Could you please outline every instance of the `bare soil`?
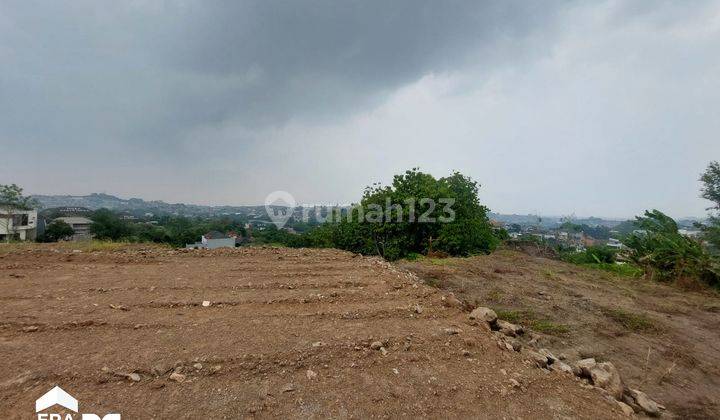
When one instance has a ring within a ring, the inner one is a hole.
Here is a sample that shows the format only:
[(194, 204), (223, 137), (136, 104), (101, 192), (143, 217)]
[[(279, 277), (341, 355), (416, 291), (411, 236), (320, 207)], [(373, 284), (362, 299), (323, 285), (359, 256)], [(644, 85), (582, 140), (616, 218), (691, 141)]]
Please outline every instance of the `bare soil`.
[(552, 259), (506, 250), (489, 255), (462, 259), (444, 259), (402, 263), (401, 267), (411, 270), (427, 283), (455, 293), (461, 299), (474, 305), (487, 306), (496, 310), (499, 315), (529, 327), (539, 339), (536, 346), (550, 349), (555, 355), (563, 354), (571, 361), (588, 357), (611, 362), (618, 368), (626, 384), (645, 392), (679, 418), (720, 418), (720, 300), (714, 291), (694, 292), (640, 278), (621, 277), (604, 271), (585, 268)]
[[(0, 252), (0, 409), (3, 418), (34, 418), (34, 401), (57, 384), (80, 401), (80, 413), (121, 413), (123, 419), (150, 418), (228, 418), (251, 417), (315, 418), (425, 417), (438, 418), (618, 418), (621, 412), (597, 390), (584, 387), (573, 377), (536, 368), (519, 353), (499, 349), (489, 330), (469, 324), (466, 311), (441, 304), (443, 292), (382, 261), (333, 250), (295, 250), (267, 248), (182, 252), (159, 249), (128, 249), (75, 252), (63, 247), (38, 246)], [(496, 276), (529, 280), (537, 276), (530, 267), (510, 263), (521, 256), (505, 255), (508, 273)], [(667, 359), (654, 343), (650, 380), (655, 382)], [(707, 312), (701, 326), (694, 317), (689, 327), (701, 332), (718, 314)], [(645, 342), (628, 335), (626, 344), (645, 352)], [(678, 357), (679, 368), (667, 378), (673, 385), (686, 360)], [(491, 267), (491, 260), (478, 259), (467, 267)], [(697, 369), (711, 369), (694, 353)], [(173, 371), (185, 376), (182, 383), (169, 379)], [(593, 289), (575, 292), (590, 297), (602, 291)], [(384, 351), (370, 348), (375, 340), (383, 341)], [(709, 357), (717, 348), (701, 343)], [(479, 268), (477, 283), (491, 268)]]

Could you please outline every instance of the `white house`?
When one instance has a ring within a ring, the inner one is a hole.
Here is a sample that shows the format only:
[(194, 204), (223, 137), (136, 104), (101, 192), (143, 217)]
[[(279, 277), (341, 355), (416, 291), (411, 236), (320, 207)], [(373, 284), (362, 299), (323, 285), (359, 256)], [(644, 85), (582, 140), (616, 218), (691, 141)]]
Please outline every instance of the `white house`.
[(13, 210), (9, 213), (4, 210), (0, 210), (0, 241), (5, 241), (9, 234), (13, 239), (26, 240), (35, 240), (37, 235), (38, 219), (37, 210)]

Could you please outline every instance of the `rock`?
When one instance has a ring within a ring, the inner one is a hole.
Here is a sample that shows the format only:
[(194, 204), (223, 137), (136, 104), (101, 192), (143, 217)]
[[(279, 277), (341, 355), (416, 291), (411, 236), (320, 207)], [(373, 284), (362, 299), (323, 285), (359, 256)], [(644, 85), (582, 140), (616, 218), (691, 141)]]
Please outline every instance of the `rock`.
[(156, 364), (158, 365), (154, 365), (151, 369), (151, 372), (155, 375), (160, 376), (165, 374), (171, 370), (173, 366), (162, 364)]
[(201, 370), (203, 366), (201, 363), (196, 363), (192, 366), (197, 370)]
[(581, 377), (590, 378), (590, 369), (596, 366), (597, 362), (594, 358), (586, 358), (588, 359), (583, 359), (576, 362), (573, 367), (573, 373), (577, 376)]
[(469, 318), (473, 320), (481, 320), (486, 322), (490, 324), (495, 324), (497, 320), (497, 314), (492, 309), (485, 307), (479, 307), (470, 312)]
[(109, 307), (113, 309), (125, 311), (129, 311), (130, 309), (124, 305), (121, 305), (109, 304)]
[(308, 369), (306, 372), (306, 376), (308, 380), (312, 380), (316, 378), (318, 374), (313, 371)]
[(528, 353), (531, 358), (535, 363), (537, 367), (543, 368), (547, 368), (547, 357), (537, 352), (533, 351), (528, 351)]
[(380, 349), (380, 353), (381, 352), (383, 356), (387, 356), (388, 352), (385, 347), (381, 347)]
[(617, 370), (611, 362), (602, 362), (589, 369), (589, 373), (593, 384), (598, 387), (604, 389), (618, 401), (622, 398), (624, 387), (622, 380)]
[(522, 345), (520, 342), (520, 341), (514, 339), (509, 341), (514, 351), (519, 352), (522, 350)]
[(660, 416), (660, 409), (657, 403), (649, 398), (646, 394), (638, 390), (629, 389), (628, 393), (632, 398), (637, 405), (647, 414), (651, 416)]
[(519, 325), (514, 324), (503, 320), (497, 320), (496, 322), (497, 326), (502, 333), (507, 336), (514, 337), (523, 333), (523, 328)]
[(175, 372), (173, 372), (169, 377), (170, 380), (181, 383), (181, 382), (185, 381), (186, 377), (185, 375)]
[(25, 332), (35, 332), (39, 330), (39, 328), (40, 327), (32, 325), (34, 326), (28, 326), (23, 328), (22, 331)]
[(456, 335), (462, 333), (462, 330), (458, 328), (454, 327), (449, 327), (451, 328), (445, 328), (444, 331), (446, 334), (451, 335)]
[(370, 348), (374, 350), (378, 350), (383, 347), (383, 343), (380, 341), (375, 341), (371, 343)]
[(441, 299), (443, 305), (447, 307), (451, 307), (462, 308), (463, 304), (460, 300), (455, 297), (453, 293), (451, 293), (447, 296), (443, 296)]
[(620, 401), (617, 401), (617, 403), (624, 415), (629, 417), (633, 415), (634, 411), (632, 407), (627, 404)]
[(292, 392), (296, 390), (296, 388), (292, 383), (288, 383), (282, 387), (281, 392), (285, 393), (288, 392)]
[(472, 353), (470, 351), (466, 350), (462, 350), (462, 355), (465, 357), (471, 357), (472, 355)]
[(573, 374), (573, 368), (567, 364), (563, 362), (558, 360), (553, 363), (549, 366), (549, 369), (553, 371), (557, 371), (566, 373)]
[(139, 382), (141, 379), (140, 375), (136, 373), (131, 373), (125, 376), (130, 380), (134, 382)]
[(559, 360), (558, 358), (554, 356), (551, 352), (544, 348), (541, 349), (537, 352), (547, 357), (548, 361), (548, 364), (552, 364)]
[(422, 314), (423, 310), (423, 308), (418, 304), (416, 304), (414, 308), (415, 313), (420, 314)]
[(634, 399), (626, 393), (627, 394), (624, 394), (622, 398), (622, 402), (629, 406), (633, 409), (635, 413), (640, 413), (644, 410), (636, 404)]
[(512, 386), (516, 388), (520, 388), (521, 386), (521, 384), (515, 379), (510, 378), (509, 381)]
[(208, 307), (211, 306), (211, 302), (206, 300), (202, 302), (202, 306), (204, 307)]

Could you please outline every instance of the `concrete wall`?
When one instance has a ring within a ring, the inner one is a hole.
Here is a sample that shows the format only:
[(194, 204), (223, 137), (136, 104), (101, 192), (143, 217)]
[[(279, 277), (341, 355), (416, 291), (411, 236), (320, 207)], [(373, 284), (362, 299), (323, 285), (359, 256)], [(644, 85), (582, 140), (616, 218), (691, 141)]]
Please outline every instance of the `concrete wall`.
[[(9, 215), (5, 212), (0, 211), (0, 217), (4, 217), (0, 224), (0, 235), (3, 237), (8, 234), (14, 234), (18, 235), (20, 240), (35, 240), (37, 233), (36, 229), (38, 220), (37, 211), (35, 210), (16, 210)], [(28, 221), (26, 225), (14, 225), (12, 218), (13, 215), (28, 215)]]

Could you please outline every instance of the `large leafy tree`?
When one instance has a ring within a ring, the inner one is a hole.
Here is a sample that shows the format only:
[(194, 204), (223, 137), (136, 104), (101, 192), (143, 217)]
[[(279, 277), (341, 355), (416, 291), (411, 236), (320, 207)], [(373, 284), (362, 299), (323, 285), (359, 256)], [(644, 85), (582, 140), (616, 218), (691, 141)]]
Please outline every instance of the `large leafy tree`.
[(94, 236), (95, 238), (103, 240), (118, 240), (128, 238), (132, 232), (130, 226), (111, 211), (103, 208), (96, 211), (91, 218), (93, 222), (90, 227), (90, 231)]
[(8, 234), (5, 239), (8, 243), (15, 232), (12, 232), (14, 226), (11, 222), (13, 212), (20, 210), (27, 210), (32, 208), (36, 203), (32, 198), (24, 196), (22, 188), (15, 184), (6, 185), (0, 184), (0, 224)]
[(415, 168), (394, 177), (391, 186), (374, 185), (367, 187), (360, 203), (350, 210), (350, 217), (345, 217), (339, 222), (325, 228), (331, 230), (322, 234), (324, 243), (330, 242), (336, 247), (366, 254), (376, 254), (390, 260), (401, 258), (411, 253), (426, 253), (430, 251), (442, 251), (452, 255), (464, 255), (489, 252), (494, 249), (499, 241), (494, 235), (487, 215), (488, 209), (479, 203), (477, 183), (459, 173), (438, 179)]
[(704, 237), (712, 245), (712, 250), (716, 253), (720, 253), (720, 163), (716, 161), (710, 163), (703, 174), (701, 175), (700, 180), (703, 184), (701, 190), (701, 197), (710, 201), (714, 204), (708, 210), (714, 211), (709, 218), (708, 224), (700, 225), (704, 232)]
[(61, 220), (55, 220), (46, 227), (43, 237), (38, 240), (49, 242), (55, 242), (66, 239), (70, 237), (75, 233), (73, 229), (70, 225), (65, 222)]

